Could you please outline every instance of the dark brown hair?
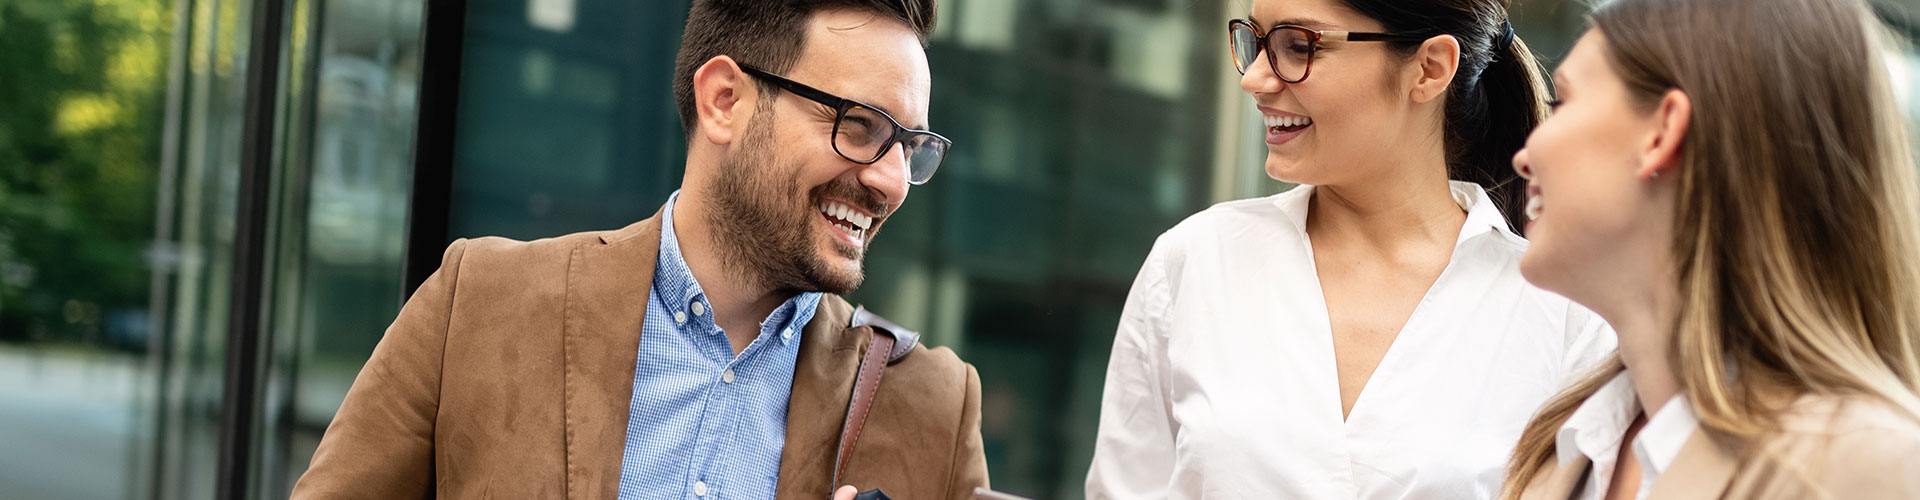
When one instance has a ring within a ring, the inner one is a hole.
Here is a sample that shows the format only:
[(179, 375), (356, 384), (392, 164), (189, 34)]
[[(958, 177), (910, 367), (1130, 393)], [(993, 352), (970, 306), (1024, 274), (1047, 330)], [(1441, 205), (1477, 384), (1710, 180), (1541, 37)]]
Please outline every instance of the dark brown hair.
[[(1675, 171), (1678, 189), (1672, 246), (1681, 308), (1668, 346), (1669, 362), (1707, 437), (1735, 450), (1778, 427), (1783, 404), (1805, 394), (1852, 396), (1880, 403), (1912, 419), (1920, 415), (1920, 233), (1920, 184), (1884, 62), (1890, 38), (1862, 0), (1618, 0), (1604, 4), (1589, 16), (1594, 30), (1603, 36), (1609, 65), (1620, 77), (1634, 109), (1651, 114), (1668, 92), (1677, 89), (1689, 98), (1691, 114)], [(1625, 367), (1617, 357), (1547, 403), (1526, 427), (1513, 454), (1503, 498), (1516, 499), (1553, 459), (1556, 432), (1579, 406)], [(1767, 461), (1774, 450), (1760, 449), (1750, 459)]]
[[(740, 63), (778, 74), (785, 74), (797, 62), (806, 41), (807, 25), (816, 11), (840, 8), (864, 10), (886, 19), (901, 23), (913, 30), (924, 44), (935, 27), (936, 0), (694, 0), (688, 15), (676, 61), (673, 87), (676, 103), (685, 132), (691, 140), (697, 119), (691, 80), (695, 71), (714, 57), (726, 54)], [(759, 82), (764, 95), (774, 94), (778, 89), (766, 82)]]
[[(1521, 149), (1528, 135), (1546, 114), (1546, 80), (1529, 48), (1515, 35), (1508, 44), (1507, 0), (1343, 0), (1349, 8), (1382, 24), (1387, 32), (1428, 36), (1451, 35), (1461, 44), (1459, 66), (1447, 95), (1444, 131), (1449, 178), (1482, 184), (1516, 231), (1523, 227), (1524, 189), (1511, 165), (1511, 158)], [(1408, 57), (1424, 42), (1396, 42), (1392, 46)]]

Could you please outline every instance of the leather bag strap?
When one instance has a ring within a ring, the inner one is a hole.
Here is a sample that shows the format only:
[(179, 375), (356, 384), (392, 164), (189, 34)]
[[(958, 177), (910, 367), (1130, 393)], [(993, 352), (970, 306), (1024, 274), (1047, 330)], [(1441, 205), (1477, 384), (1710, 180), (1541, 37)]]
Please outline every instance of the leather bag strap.
[(836, 488), (841, 485), (840, 479), (844, 473), (858, 439), (866, 421), (885, 369), (890, 362), (889, 355), (895, 348), (895, 336), (873, 327), (866, 352), (861, 361), (855, 380), (847, 414), (841, 434), (831, 487)]

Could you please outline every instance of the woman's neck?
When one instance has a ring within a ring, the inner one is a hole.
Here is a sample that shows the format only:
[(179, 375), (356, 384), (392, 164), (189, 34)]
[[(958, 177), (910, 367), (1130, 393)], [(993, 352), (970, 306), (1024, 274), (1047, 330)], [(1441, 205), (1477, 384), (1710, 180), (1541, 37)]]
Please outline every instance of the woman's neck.
[(1617, 334), (1620, 355), (1634, 386), (1636, 395), (1647, 414), (1651, 415), (1681, 391), (1677, 368), (1673, 363), (1672, 348), (1674, 337), (1677, 333), (1682, 302), (1671, 256), (1657, 248), (1650, 248), (1639, 256), (1622, 256), (1614, 261), (1621, 264), (1608, 272), (1609, 277), (1597, 277), (1589, 282), (1611, 284), (1611, 291), (1587, 305), (1609, 323)]
[(1431, 173), (1376, 177), (1363, 184), (1316, 186), (1306, 220), (1310, 239), (1336, 238), (1383, 248), (1399, 247), (1408, 244), (1442, 243), (1451, 246), (1465, 221), (1466, 212), (1455, 201), (1442, 166)]

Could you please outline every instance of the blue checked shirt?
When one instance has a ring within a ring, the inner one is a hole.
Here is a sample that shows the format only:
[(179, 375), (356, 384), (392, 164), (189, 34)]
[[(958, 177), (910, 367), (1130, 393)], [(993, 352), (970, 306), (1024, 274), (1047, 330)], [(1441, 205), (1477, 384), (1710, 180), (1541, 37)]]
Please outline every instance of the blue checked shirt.
[(736, 357), (727, 336), (715, 323), (706, 296), (687, 268), (674, 231), (673, 208), (677, 193), (663, 207), (659, 255), (640, 340), (618, 495), (619, 500), (656, 499), (693, 500), (774, 498), (786, 427), (786, 416), (802, 329), (811, 320), (822, 294), (804, 293), (787, 300), (761, 323), (759, 335)]

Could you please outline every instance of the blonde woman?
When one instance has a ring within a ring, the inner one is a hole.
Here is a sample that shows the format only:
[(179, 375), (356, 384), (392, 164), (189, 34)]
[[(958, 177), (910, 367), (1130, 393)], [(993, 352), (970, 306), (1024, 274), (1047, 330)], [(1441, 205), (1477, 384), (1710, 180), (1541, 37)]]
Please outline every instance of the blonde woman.
[(1592, 308), (1618, 330), (1620, 350), (1609, 366), (1554, 399), (1531, 421), (1514, 453), (1505, 499), (1920, 498), (1920, 347), (1920, 238), (1916, 238), (1916, 178), (1884, 67), (1884, 32), (1861, 0), (1619, 0), (1604, 4), (1555, 77), (1561, 101), (1513, 162), (1529, 181), (1530, 246), (1520, 265), (1528, 280)]

